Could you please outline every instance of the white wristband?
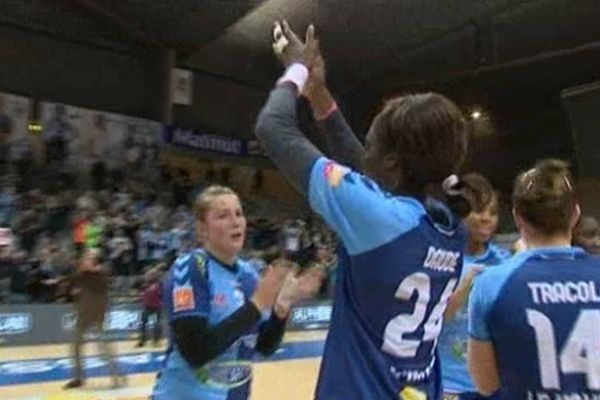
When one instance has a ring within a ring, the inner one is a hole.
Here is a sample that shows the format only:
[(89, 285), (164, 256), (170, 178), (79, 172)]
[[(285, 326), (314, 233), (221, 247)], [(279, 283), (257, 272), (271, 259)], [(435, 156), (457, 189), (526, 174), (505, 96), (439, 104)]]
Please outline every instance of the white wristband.
[(278, 84), (285, 82), (291, 82), (295, 84), (298, 90), (298, 92), (302, 92), (304, 85), (308, 79), (309, 73), (308, 69), (303, 64), (299, 63), (295, 63), (288, 67), (288, 68), (281, 78), (278, 80)]

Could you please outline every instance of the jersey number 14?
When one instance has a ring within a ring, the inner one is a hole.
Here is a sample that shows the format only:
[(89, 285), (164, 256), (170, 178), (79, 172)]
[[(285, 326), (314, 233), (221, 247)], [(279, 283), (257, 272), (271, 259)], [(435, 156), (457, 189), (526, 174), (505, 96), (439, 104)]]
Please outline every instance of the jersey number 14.
[(529, 309), (526, 312), (528, 324), (534, 329), (537, 346), (541, 385), (545, 388), (560, 390), (560, 374), (585, 374), (588, 388), (592, 390), (600, 390), (600, 310), (582, 310), (572, 328), (559, 356), (557, 350), (554, 325), (550, 319), (540, 311)]

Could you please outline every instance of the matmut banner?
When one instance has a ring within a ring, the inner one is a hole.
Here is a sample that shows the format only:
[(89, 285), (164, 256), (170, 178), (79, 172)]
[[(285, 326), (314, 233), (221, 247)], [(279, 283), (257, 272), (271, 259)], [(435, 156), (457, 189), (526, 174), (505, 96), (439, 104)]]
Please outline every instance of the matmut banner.
[(241, 156), (263, 156), (264, 154), (260, 143), (256, 140), (242, 140), (218, 135), (208, 134), (195, 129), (174, 125), (163, 125), (163, 139), (164, 143), (175, 146), (196, 150), (208, 151)]

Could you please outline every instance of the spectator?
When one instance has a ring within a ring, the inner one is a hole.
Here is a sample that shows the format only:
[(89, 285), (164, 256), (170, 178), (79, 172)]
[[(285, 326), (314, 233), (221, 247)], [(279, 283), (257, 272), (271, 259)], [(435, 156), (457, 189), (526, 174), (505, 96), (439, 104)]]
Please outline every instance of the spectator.
[(108, 363), (113, 383), (116, 388), (125, 382), (119, 377), (117, 367), (111, 347), (106, 336), (102, 330), (105, 314), (108, 308), (108, 270), (102, 263), (100, 257), (100, 250), (96, 248), (87, 249), (77, 268), (74, 278), (74, 293), (77, 299), (76, 304), (77, 321), (72, 345), (74, 361), (74, 378), (65, 385), (65, 389), (77, 388), (84, 384), (84, 380), (81, 356), (81, 350), (85, 333), (91, 329), (98, 329), (102, 334), (99, 344), (102, 356)]
[(65, 161), (69, 154), (68, 149), (69, 142), (75, 139), (77, 133), (69, 121), (69, 117), (65, 106), (61, 104), (57, 104), (54, 109), (54, 113), (50, 120), (46, 124), (46, 128), (43, 135), (46, 146), (46, 156), (49, 163), (55, 162), (60, 165)]
[(16, 195), (15, 186), (6, 184), (0, 190), (0, 227), (5, 226), (12, 226), (15, 220), (17, 213), (17, 203), (18, 199)]
[(137, 270), (141, 271), (150, 263), (152, 259), (151, 257), (153, 249), (154, 244), (154, 232), (149, 224), (144, 224), (141, 229), (137, 232), (136, 236), (137, 250), (137, 260), (138, 266)]
[(161, 273), (160, 269), (156, 268), (147, 273), (145, 278), (146, 282), (142, 289), (141, 302), (144, 308), (142, 315), (142, 319), (140, 327), (140, 338), (137, 347), (144, 347), (146, 340), (146, 329), (149, 317), (153, 315), (155, 316), (154, 334), (154, 346), (158, 345), (161, 333), (161, 311), (162, 307), (161, 296)]
[(11, 259), (5, 259), (5, 265), (10, 267), (10, 294), (8, 298), (8, 303), (17, 304), (29, 303), (31, 300), (31, 295), (30, 293), (33, 280), (31, 264), (26, 258), (26, 253), (22, 252), (18, 252)]
[(46, 225), (46, 229), (50, 235), (54, 235), (67, 229), (69, 216), (68, 213), (70, 208), (66, 201), (65, 196), (61, 193), (53, 194), (46, 197), (47, 218)]
[(13, 119), (8, 115), (6, 108), (5, 99), (4, 95), (0, 94), (0, 173), (6, 172), (8, 165), (7, 160), (9, 160), (8, 156), (10, 147), (9, 142), (10, 137), (13, 131), (14, 125)]
[(104, 230), (104, 223), (105, 219), (101, 213), (97, 213), (94, 219), (86, 224), (85, 229), (85, 247), (89, 249), (90, 248), (95, 248), (100, 247), (103, 236)]
[(73, 243), (75, 250), (77, 259), (81, 256), (81, 255), (85, 246), (85, 234), (87, 225), (90, 221), (88, 212), (84, 210), (78, 212), (73, 221), (72, 227), (72, 235)]
[(123, 229), (119, 227), (113, 237), (108, 240), (107, 245), (108, 256), (112, 270), (119, 275), (130, 275), (130, 268), (132, 257), (131, 253), (133, 248), (131, 241), (126, 235)]
[[(35, 246), (39, 234), (42, 228), (41, 219), (39, 213), (34, 207), (35, 201), (33, 197), (29, 195), (29, 199), (24, 202), (25, 206), (20, 216), (17, 220), (16, 229), (17, 236), (20, 238), (21, 246), (26, 252), (31, 253)], [(30, 204), (28, 200), (33, 200)]]
[[(156, 187), (149, 193), (146, 186), (140, 186), (128, 181), (112, 186), (102, 186), (100, 190), (76, 190), (67, 182), (56, 177), (50, 179), (45, 172), (41, 177), (45, 183), (42, 191), (32, 180), (29, 184), (33, 188), (20, 196), (12, 183), (15, 177), (0, 177), (0, 227), (10, 227), (14, 233), (14, 245), (25, 253), (25, 259), (15, 271), (13, 267), (13, 252), (0, 258), (0, 296), (8, 300), (10, 286), (20, 295), (11, 297), (11, 301), (69, 301), (71, 280), (67, 278), (86, 248), (103, 248), (110, 263), (119, 275), (137, 275), (148, 268), (187, 251), (197, 243), (194, 218), (188, 206), (183, 204), (176, 207), (160, 190), (167, 187)], [(244, 253), (252, 258), (253, 264), (259, 272), (265, 262), (280, 256), (281, 250), (280, 233), (282, 220), (301, 217), (306, 220), (302, 210), (289, 208), (261, 199), (248, 204), (247, 212), (251, 215), (253, 236), (249, 237)], [(314, 242), (312, 236), (318, 237), (319, 244), (326, 235), (317, 225), (308, 223), (301, 241), (301, 247)], [(123, 278), (116, 276), (110, 287), (126, 289), (135, 278)], [(180, 172), (187, 183), (192, 183), (190, 176)], [(188, 189), (182, 189), (180, 200)], [(120, 290), (117, 295), (124, 294), (126, 290)], [(127, 250), (121, 253), (123, 243)]]

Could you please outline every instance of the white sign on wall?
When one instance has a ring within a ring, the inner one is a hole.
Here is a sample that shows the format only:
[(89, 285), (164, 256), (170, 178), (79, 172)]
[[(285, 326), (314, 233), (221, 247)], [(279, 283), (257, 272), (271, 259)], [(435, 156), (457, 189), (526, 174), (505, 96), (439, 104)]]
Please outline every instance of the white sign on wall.
[(192, 85), (193, 87), (193, 75), (192, 71), (174, 68), (172, 71), (171, 92), (172, 102), (174, 104), (191, 105), (192, 101), (193, 93)]

